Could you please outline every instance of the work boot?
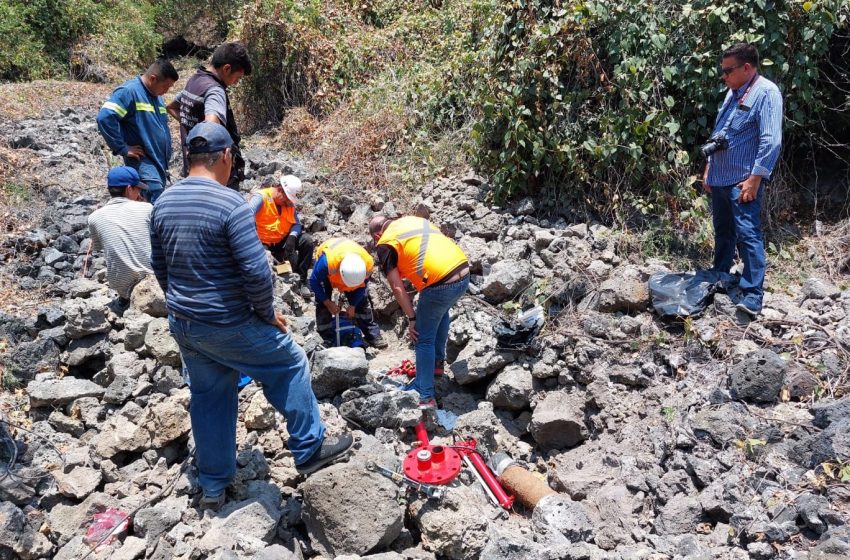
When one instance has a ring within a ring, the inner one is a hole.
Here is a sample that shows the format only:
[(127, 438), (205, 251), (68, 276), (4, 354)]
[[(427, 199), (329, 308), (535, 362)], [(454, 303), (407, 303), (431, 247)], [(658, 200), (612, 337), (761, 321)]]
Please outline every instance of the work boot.
[(314, 453), (312, 457), (300, 465), (296, 465), (296, 471), (300, 474), (306, 475), (314, 472), (326, 465), (341, 457), (350, 449), (353, 444), (353, 437), (350, 432), (339, 436), (326, 436), (319, 449)]
[(310, 289), (307, 285), (302, 285), (299, 290), (299, 292), (302, 298), (308, 301), (311, 300), (313, 295), (311, 290)]
[(379, 349), (386, 349), (388, 346), (388, 344), (381, 334), (376, 335), (378, 336), (367, 338), (367, 342), (369, 345)]
[(207, 495), (205, 491), (199, 501), (199, 508), (202, 510), (207, 510), (215, 512), (218, 512), (223, 505), (226, 499), (225, 492), (220, 493), (219, 495), (213, 496)]

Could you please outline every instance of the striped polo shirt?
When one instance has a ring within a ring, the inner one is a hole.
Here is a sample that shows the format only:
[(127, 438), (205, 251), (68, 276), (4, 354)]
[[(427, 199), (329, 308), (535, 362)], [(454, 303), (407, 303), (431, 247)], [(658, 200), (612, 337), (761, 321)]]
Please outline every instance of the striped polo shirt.
[(736, 185), (752, 175), (757, 175), (766, 179), (770, 177), (779, 156), (782, 138), (783, 104), (781, 93), (775, 84), (763, 76), (759, 76), (741, 105), (738, 101), (744, 95), (749, 83), (734, 91), (729, 90), (715, 120), (714, 133), (725, 130), (729, 144), (726, 150), (715, 152), (709, 159), (708, 185), (720, 187)]
[(111, 198), (107, 204), (89, 215), (88, 223), (93, 251), (103, 250), (106, 259), (108, 284), (123, 298), (129, 298), (133, 287), (145, 276), (152, 273), (150, 262), (151, 247), (149, 233), (149, 226), (152, 207), (149, 203), (135, 201), (122, 197)]
[(152, 267), (159, 283), (165, 293), (169, 313), (207, 325), (224, 327), (236, 325), (249, 319), (254, 312), (265, 321), (274, 321), (272, 272), (257, 234), (253, 213), (240, 195), (210, 179), (190, 176), (178, 182), (164, 192), (154, 205), (150, 230)]

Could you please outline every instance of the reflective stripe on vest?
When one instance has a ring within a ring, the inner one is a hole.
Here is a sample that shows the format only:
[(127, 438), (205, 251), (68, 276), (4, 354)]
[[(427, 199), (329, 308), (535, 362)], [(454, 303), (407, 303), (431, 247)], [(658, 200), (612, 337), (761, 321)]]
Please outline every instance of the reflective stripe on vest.
[(288, 235), (292, 227), (296, 222), (296, 213), (295, 206), (288, 202), (281, 206), (280, 213), (272, 197), (273, 188), (267, 188), (259, 191), (258, 195), (262, 196), (263, 204), (255, 217), (259, 239), (264, 244), (270, 245), (278, 243)]
[(458, 267), (468, 261), (459, 246), (440, 232), (438, 228), (423, 218), (411, 217), (404, 217), (390, 223), (377, 244), (392, 246), (398, 254), (398, 268), (401, 275), (411, 281), (418, 291), (441, 280)]
[(154, 106), (152, 104), (138, 101), (135, 101), (135, 109), (138, 111), (155, 112)]
[(352, 253), (358, 254), (364, 261), (366, 265), (367, 279), (372, 272), (374, 265), (374, 261), (370, 254), (357, 243), (348, 239), (342, 238), (332, 238), (320, 245), (316, 253), (316, 259), (325, 254), (328, 266), (328, 272), (329, 280), (333, 288), (345, 292), (350, 292), (365, 286), (365, 282), (356, 287), (350, 287), (345, 284), (340, 273), (340, 266), (343, 259), (348, 255)]
[(127, 110), (118, 104), (111, 101), (106, 101), (101, 108), (110, 110), (118, 114), (118, 116), (122, 118), (126, 116)]

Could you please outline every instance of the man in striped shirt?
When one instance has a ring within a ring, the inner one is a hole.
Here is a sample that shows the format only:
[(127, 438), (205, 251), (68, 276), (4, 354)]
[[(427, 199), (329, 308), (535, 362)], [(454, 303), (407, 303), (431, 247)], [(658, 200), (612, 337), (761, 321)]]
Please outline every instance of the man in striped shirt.
[(761, 229), (761, 203), (764, 189), (768, 184), (779, 155), (782, 137), (782, 97), (777, 85), (759, 74), (759, 55), (755, 46), (739, 42), (723, 52), (721, 63), (721, 77), (729, 90), (716, 118), (712, 138), (721, 137), (718, 149), (710, 155), (704, 171), (704, 191), (711, 193), (715, 242), (714, 269), (728, 273), (733, 263), (736, 247), (745, 267), (739, 283), (741, 295), (737, 308), (755, 318), (761, 311), (766, 264), (763, 236)]
[(92, 213), (88, 219), (92, 251), (104, 250), (107, 269), (107, 279), (109, 286), (117, 292), (122, 306), (128, 305), (131, 293), (136, 284), (152, 272), (150, 265), (151, 250), (149, 228), (152, 206), (143, 200), (142, 195), (149, 187), (140, 180), (139, 175), (134, 168), (122, 166), (111, 169), (107, 177), (107, 184), (111, 198), (107, 204)]
[(291, 339), (283, 315), (273, 309), (273, 277), (249, 207), (237, 192), (225, 187), (231, 172), (233, 139), (222, 125), (205, 121), (194, 126), (187, 137), (189, 175), (166, 191), (154, 206), (150, 229), (153, 270), (166, 295), (170, 329), (179, 346), (191, 383), (190, 413), (200, 485), (203, 491), (200, 507), (218, 509), (224, 501), (224, 491), (236, 473), (237, 385), (241, 372), (262, 383), (265, 398), (285, 416), (290, 437), (288, 443), (298, 472), (308, 474), (345, 454), (354, 442), (350, 434), (337, 437), (326, 436), (312, 388), (306, 352)]

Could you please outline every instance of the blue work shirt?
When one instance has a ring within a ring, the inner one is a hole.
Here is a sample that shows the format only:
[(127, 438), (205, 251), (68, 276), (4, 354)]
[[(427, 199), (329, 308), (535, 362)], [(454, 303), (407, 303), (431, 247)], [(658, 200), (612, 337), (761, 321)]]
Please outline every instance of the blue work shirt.
[[(168, 115), (163, 97), (152, 96), (144, 84), (140, 75), (125, 82), (113, 91), (98, 113), (97, 118), (98, 129), (114, 154), (124, 156), (128, 164), (139, 169), (143, 181), (146, 177), (146, 169), (156, 173), (164, 186), (166, 181), (168, 164), (172, 153), (172, 139), (168, 124)], [(137, 166), (132, 164), (136, 161), (127, 157), (128, 146), (140, 144), (146, 153)]]
[(162, 194), (154, 205), (151, 217), (151, 265), (159, 284), (164, 292), (169, 313), (210, 326), (228, 327), (247, 321), (254, 313), (269, 323), (274, 320), (272, 271), (257, 233), (253, 213), (240, 194), (210, 179), (190, 176), (176, 183)]
[[(316, 302), (321, 303), (330, 299), (332, 294), (325, 289), (330, 285), (329, 272), (326, 255), (322, 254), (314, 264), (309, 280), (309, 285), (315, 296)], [(364, 286), (351, 291), (349, 298), (349, 303), (355, 307), (362, 301), (366, 294), (367, 288)]]
[(749, 83), (734, 91), (729, 89), (715, 121), (713, 134), (725, 129), (729, 144), (727, 149), (715, 152), (709, 159), (708, 185), (718, 187), (735, 185), (745, 180), (751, 175), (757, 175), (767, 179), (771, 176), (780, 152), (782, 137), (783, 103), (781, 93), (775, 84), (763, 76), (759, 76), (741, 105), (737, 102), (745, 92)]

